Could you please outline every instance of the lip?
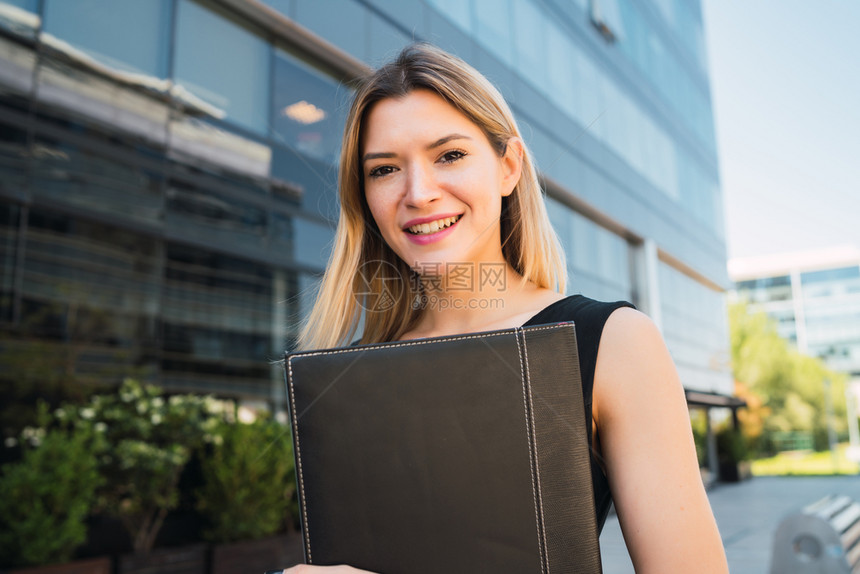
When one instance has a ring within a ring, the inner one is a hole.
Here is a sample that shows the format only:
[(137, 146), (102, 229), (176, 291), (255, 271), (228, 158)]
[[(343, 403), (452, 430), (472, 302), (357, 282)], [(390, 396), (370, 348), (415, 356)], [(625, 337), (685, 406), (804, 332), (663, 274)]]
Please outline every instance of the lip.
[[(408, 227), (402, 231), (410, 241), (418, 245), (426, 245), (440, 241), (453, 231), (463, 219), (462, 215), (458, 221), (446, 228), (430, 234), (414, 235), (408, 231)], [(409, 226), (426, 222), (433, 221), (447, 217), (452, 217), (459, 214), (437, 216), (430, 219), (424, 218), (420, 220), (417, 219), (410, 222)]]

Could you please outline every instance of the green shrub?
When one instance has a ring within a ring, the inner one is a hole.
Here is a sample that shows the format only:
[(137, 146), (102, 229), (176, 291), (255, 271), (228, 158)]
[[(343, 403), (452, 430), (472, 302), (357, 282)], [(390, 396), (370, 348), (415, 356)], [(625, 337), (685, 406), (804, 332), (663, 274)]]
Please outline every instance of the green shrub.
[(749, 459), (750, 455), (745, 439), (739, 431), (730, 426), (725, 426), (716, 433), (717, 450), (719, 462), (734, 463)]
[(159, 388), (149, 385), (143, 386), (132, 380), (126, 380), (116, 392), (94, 396), (89, 404), (83, 407), (64, 406), (56, 415), (83, 428), (100, 430), (105, 439), (97, 451), (98, 471), (105, 481), (97, 493), (97, 509), (120, 519), (131, 536), (135, 552), (146, 552), (150, 550), (168, 512), (177, 506), (179, 498), (179, 478), (194, 451), (200, 448), (218, 422), (210, 407), (211, 398), (191, 395), (162, 396)]
[(707, 442), (707, 429), (706, 412), (702, 409), (692, 409), (690, 413), (693, 436), (696, 449), (698, 463), (700, 467), (704, 467), (707, 462), (708, 453)]
[(261, 418), (250, 424), (222, 422), (214, 433), (221, 438), (209, 448), (202, 461), (204, 484), (197, 492), (198, 508), (212, 525), (206, 532), (207, 539), (214, 542), (228, 542), (250, 539), (258, 539), (281, 531), (290, 513), (295, 486), (294, 462), (289, 428), (269, 418)]
[(69, 561), (76, 548), (85, 541), (87, 534), (85, 519), (90, 512), (100, 480), (94, 451), (95, 437), (86, 429), (72, 427), (45, 430), (47, 423), (46, 408), (43, 402), (40, 406), (41, 427), (24, 429), (21, 438), (24, 456), (20, 462), (4, 466), (0, 484), (0, 564), (9, 567), (46, 564)]

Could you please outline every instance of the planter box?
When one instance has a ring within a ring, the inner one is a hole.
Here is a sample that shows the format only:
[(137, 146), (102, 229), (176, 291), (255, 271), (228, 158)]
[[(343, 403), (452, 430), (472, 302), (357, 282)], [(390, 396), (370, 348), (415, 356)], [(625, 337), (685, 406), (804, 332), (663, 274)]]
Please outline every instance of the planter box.
[(289, 567), (303, 562), (302, 538), (298, 532), (290, 535), (282, 535), (258, 540), (216, 545), (212, 551), (211, 574), (240, 574), (261, 572)]
[(49, 565), (32, 567), (14, 570), (10, 570), (7, 574), (111, 574), (111, 561), (109, 557), (101, 557), (92, 559), (80, 560), (67, 563)]
[(721, 481), (728, 482), (737, 482), (748, 479), (752, 477), (751, 464), (749, 461), (741, 461), (736, 463), (721, 462), (719, 466), (719, 476)]
[(123, 555), (120, 559), (119, 574), (206, 574), (206, 547), (203, 543), (195, 545), (170, 548), (160, 548), (144, 554), (131, 554)]

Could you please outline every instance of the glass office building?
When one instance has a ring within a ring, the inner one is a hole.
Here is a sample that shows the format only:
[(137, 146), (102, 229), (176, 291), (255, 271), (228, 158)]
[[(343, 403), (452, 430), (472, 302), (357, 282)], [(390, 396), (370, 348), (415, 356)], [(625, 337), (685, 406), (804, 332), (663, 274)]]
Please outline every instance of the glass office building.
[(77, 380), (112, 382), (131, 374), (175, 391), (200, 391), (281, 405), (283, 397), (281, 372), (270, 364), (292, 341), (328, 255), (336, 218), (336, 161), (351, 81), (414, 40), (428, 40), (462, 57), (486, 74), (509, 100), (538, 163), (551, 216), (565, 248), (571, 277), (569, 291), (600, 299), (629, 299), (654, 318), (664, 333), (693, 406), (726, 405), (732, 392), (724, 299), (727, 278), (722, 206), (700, 0), (0, 0), (0, 369), (5, 377), (31, 376), (35, 369), (61, 370)]
[(850, 375), (854, 387), (860, 386), (860, 249), (849, 247), (838, 247), (830, 249), (753, 258), (732, 259), (729, 269), (736, 286), (731, 294), (732, 299), (747, 302), (753, 309), (764, 311), (774, 320), (780, 336), (792, 343), (801, 353), (820, 358), (832, 369)]

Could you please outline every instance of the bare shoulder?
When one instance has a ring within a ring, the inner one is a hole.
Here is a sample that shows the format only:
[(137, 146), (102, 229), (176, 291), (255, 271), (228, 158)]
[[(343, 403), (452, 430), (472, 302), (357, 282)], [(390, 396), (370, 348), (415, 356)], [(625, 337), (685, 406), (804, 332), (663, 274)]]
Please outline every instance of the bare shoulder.
[(606, 322), (601, 336), (595, 375), (595, 384), (610, 382), (617, 384), (632, 383), (643, 380), (641, 376), (635, 377), (632, 382), (627, 375), (638, 372), (643, 376), (643, 368), (647, 372), (659, 370), (663, 376), (658, 380), (665, 380), (666, 370), (674, 371), (672, 360), (661, 333), (652, 319), (640, 311), (627, 307), (614, 310)]
[(653, 320), (645, 314), (635, 309), (627, 307), (622, 307), (613, 311), (606, 322), (601, 339), (600, 351), (614, 351), (625, 350), (629, 352), (635, 351), (637, 347), (652, 345), (665, 347), (662, 336)]

